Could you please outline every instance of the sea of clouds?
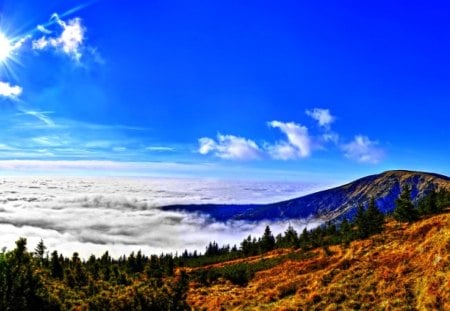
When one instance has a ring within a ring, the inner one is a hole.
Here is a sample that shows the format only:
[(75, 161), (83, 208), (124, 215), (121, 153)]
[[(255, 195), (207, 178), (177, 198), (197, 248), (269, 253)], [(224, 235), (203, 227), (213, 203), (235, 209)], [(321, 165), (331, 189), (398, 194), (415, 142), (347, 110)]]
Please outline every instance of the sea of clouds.
[(268, 203), (295, 197), (318, 190), (318, 185), (290, 182), (272, 182), (226, 181), (202, 179), (195, 179), (84, 177), (0, 177), (0, 247), (13, 248), (16, 240), (20, 237), (27, 237), (29, 249), (33, 249), (41, 237), (50, 251), (57, 250), (68, 257), (75, 251), (85, 258), (92, 254), (100, 255), (107, 251), (114, 256), (118, 256), (139, 250), (147, 254), (172, 253), (180, 253), (185, 249), (203, 252), (210, 241), (216, 241), (220, 244), (238, 244), (249, 234), (260, 236), (266, 225), (270, 225), (274, 234), (283, 232), (290, 223), (299, 231), (316, 226), (321, 222), (314, 220), (298, 220), (287, 222), (250, 222), (240, 221), (218, 222), (203, 214), (159, 210), (161, 206), (174, 204), (207, 203)]

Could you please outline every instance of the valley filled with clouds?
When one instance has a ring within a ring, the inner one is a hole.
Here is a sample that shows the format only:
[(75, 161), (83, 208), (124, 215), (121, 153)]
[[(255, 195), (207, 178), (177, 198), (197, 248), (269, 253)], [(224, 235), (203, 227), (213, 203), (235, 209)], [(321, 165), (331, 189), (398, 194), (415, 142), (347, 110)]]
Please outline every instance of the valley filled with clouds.
[[(249, 234), (260, 236), (268, 223), (276, 234), (287, 229), (288, 223), (230, 221), (226, 222), (218, 222), (204, 214), (160, 210), (161, 206), (176, 204), (221, 203), (269, 203), (299, 196), (317, 190), (319, 186), (296, 182), (273, 182), (225, 181), (202, 179), (135, 178), (111, 177), (21, 177), (5, 177), (0, 179), (0, 247), (12, 248), (19, 237), (26, 237), (32, 249), (42, 237), (49, 250), (56, 249), (66, 255), (70, 255), (75, 251), (85, 258), (91, 254), (100, 255), (106, 251), (114, 256), (118, 256), (139, 250), (147, 253), (176, 252), (180, 253), (185, 249), (203, 252), (208, 243), (215, 240), (220, 244), (238, 244)], [(317, 224), (314, 220), (299, 220), (291, 223), (299, 232), (306, 225), (311, 227)]]

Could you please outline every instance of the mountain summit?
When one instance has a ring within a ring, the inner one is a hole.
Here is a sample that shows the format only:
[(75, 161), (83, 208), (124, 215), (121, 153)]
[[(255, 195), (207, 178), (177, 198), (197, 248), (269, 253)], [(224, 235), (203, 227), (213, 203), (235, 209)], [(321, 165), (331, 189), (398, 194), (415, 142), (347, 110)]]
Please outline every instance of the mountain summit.
[(413, 201), (423, 196), (433, 189), (445, 189), (450, 190), (450, 178), (446, 176), (432, 173), (402, 170), (392, 170), (379, 174), (367, 176), (344, 185), (304, 196), (280, 202), (268, 204), (231, 205), (221, 204), (187, 205), (177, 205), (164, 207), (165, 210), (181, 210), (205, 213), (218, 220), (224, 221), (232, 219), (253, 221), (266, 219), (270, 220), (283, 219), (295, 219), (312, 217), (326, 219), (333, 219), (345, 216), (352, 216), (359, 204), (366, 205), (370, 197), (374, 197), (379, 208), (386, 213), (391, 212), (395, 207), (395, 202), (403, 186), (406, 185), (410, 187)]

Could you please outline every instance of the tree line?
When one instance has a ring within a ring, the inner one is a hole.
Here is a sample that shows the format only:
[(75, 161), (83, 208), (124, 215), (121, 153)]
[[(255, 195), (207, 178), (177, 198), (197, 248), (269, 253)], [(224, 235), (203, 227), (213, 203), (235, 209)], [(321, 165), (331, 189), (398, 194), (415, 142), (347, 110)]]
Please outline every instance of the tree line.
[[(382, 213), (377, 204), (375, 198), (370, 197), (366, 205), (358, 204), (354, 217), (331, 221), (310, 230), (305, 227), (300, 234), (290, 224), (284, 234), (273, 235), (269, 226), (266, 227), (262, 236), (257, 238), (250, 235), (240, 243), (240, 247), (225, 245), (221, 247), (214, 241), (207, 246), (203, 257), (215, 257), (219, 259), (226, 257), (231, 258), (245, 257), (257, 255), (279, 248), (300, 248), (306, 250), (318, 247), (342, 243), (346, 244), (357, 239), (364, 239), (383, 231), (386, 215)], [(414, 203), (411, 197), (411, 189), (405, 184), (396, 201), (392, 216), (399, 222), (413, 222), (424, 216), (441, 213), (445, 207), (450, 206), (450, 192), (444, 189), (437, 191), (434, 187), (425, 195)], [(200, 258), (185, 251), (184, 256), (191, 259)]]
[(148, 257), (139, 252), (113, 259), (106, 251), (101, 257), (90, 256), (88, 260), (82, 260), (76, 252), (69, 259), (54, 251), (49, 255), (42, 240), (33, 252), (26, 249), (26, 239), (21, 238), (16, 243), (16, 248), (11, 251), (4, 251), (0, 253), (0, 310), (112, 310), (188, 310), (186, 299), (188, 284), (187, 276), (184, 272), (174, 275), (174, 261), (171, 255), (152, 256)]

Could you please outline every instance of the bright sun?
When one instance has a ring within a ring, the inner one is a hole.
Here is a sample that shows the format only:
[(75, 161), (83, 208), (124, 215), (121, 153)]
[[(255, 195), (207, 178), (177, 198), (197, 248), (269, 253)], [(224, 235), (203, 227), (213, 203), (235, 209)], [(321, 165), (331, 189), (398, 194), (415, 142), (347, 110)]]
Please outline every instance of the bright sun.
[(0, 33), (0, 62), (4, 62), (6, 59), (10, 57), (11, 52), (13, 48), (10, 41), (8, 39), (3, 33)]

